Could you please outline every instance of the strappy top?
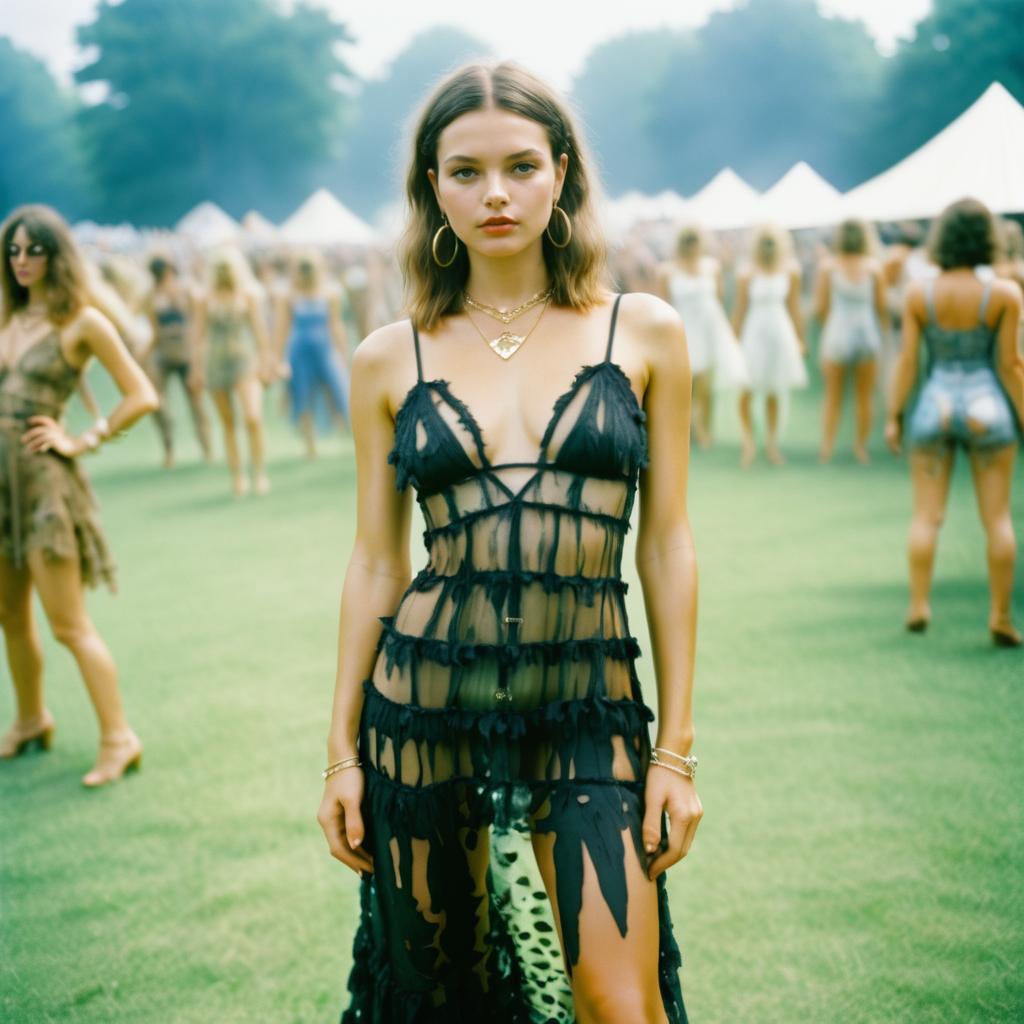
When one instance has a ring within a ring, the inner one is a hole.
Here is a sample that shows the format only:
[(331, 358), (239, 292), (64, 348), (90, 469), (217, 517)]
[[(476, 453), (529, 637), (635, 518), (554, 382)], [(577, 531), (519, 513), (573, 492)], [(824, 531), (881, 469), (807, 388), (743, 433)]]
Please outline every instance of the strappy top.
[(0, 417), (26, 418), (33, 415), (44, 415), (59, 419), (81, 376), (81, 370), (69, 363), (62, 350), (59, 332), (55, 327), (51, 332), (31, 344), (10, 367), (0, 367)]
[(956, 367), (964, 369), (975, 369), (992, 365), (997, 332), (984, 322), (991, 294), (991, 280), (985, 282), (976, 325), (965, 329), (955, 329), (945, 328), (938, 324), (935, 309), (935, 279), (925, 281), (924, 290), (927, 319), (923, 331), (931, 366)]

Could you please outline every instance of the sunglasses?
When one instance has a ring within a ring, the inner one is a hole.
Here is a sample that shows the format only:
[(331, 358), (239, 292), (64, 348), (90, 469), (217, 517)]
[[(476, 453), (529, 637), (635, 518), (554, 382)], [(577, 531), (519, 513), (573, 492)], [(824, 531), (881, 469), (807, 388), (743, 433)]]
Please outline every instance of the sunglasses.
[(10, 243), (7, 248), (7, 255), (12, 259), (18, 258), (24, 251), (27, 256), (31, 258), (38, 258), (47, 256), (48, 252), (46, 246), (42, 243), (35, 242), (30, 244), (24, 248), (14, 243)]

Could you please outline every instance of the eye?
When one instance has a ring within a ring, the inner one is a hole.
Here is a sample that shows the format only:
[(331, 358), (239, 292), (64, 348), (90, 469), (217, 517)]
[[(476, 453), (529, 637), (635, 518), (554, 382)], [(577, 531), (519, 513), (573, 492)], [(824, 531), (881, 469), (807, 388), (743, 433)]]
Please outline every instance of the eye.
[(513, 171), (518, 174), (527, 174), (535, 170), (536, 170), (536, 165), (526, 161), (522, 161), (513, 166)]
[(34, 243), (28, 249), (28, 255), (36, 257), (46, 255), (46, 248), (40, 243)]
[(468, 167), (461, 167), (454, 170), (451, 175), (454, 178), (458, 180), (468, 180), (476, 173), (475, 169)]

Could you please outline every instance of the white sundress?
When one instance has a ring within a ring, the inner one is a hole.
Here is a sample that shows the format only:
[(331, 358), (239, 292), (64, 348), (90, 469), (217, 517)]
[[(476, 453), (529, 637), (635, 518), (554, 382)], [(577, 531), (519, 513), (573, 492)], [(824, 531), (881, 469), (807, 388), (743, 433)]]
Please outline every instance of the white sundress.
[(778, 394), (808, 386), (808, 377), (801, 353), (799, 340), (786, 304), (790, 286), (790, 276), (785, 272), (772, 274), (753, 274), (749, 286), (749, 305), (741, 333), (740, 342), (749, 375), (749, 388), (757, 393)]

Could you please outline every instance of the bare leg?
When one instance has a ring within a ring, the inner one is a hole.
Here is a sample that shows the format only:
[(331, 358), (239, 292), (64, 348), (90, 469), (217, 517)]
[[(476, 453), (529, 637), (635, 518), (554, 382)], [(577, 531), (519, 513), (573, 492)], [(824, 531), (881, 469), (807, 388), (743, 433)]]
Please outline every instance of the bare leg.
[(234, 494), (238, 497), (244, 495), (248, 490), (248, 482), (242, 470), (235, 429), (234, 412), (230, 391), (214, 390), (212, 394), (215, 407), (220, 418), (224, 434), (225, 452), (232, 478)]
[(173, 443), (173, 420), (167, 402), (167, 391), (168, 375), (164, 366), (158, 360), (153, 359), (149, 368), (149, 375), (157, 392), (160, 404), (153, 417), (160, 435), (164, 453), (163, 467), (168, 470), (174, 466)]
[(196, 390), (189, 386), (188, 372), (186, 371), (180, 378), (187, 399), (196, 436), (199, 443), (204, 461), (209, 462), (212, 456), (210, 429), (209, 422), (204, 404), (203, 395), (201, 391)]
[(739, 404), (739, 415), (741, 427), (742, 442), (741, 447), (741, 466), (746, 469), (752, 464), (756, 453), (751, 410), (752, 392), (745, 390), (740, 393)]
[(782, 465), (785, 461), (779, 450), (777, 440), (779, 413), (779, 396), (773, 393), (766, 397), (766, 440), (765, 449), (767, 458), (775, 465)]
[(110, 652), (91, 621), (86, 610), (79, 565), (75, 559), (48, 560), (39, 550), (28, 555), (31, 574), (55, 638), (71, 652), (79, 668), (98, 719), (100, 728), (100, 750), (94, 769), (83, 778), (85, 785), (98, 785), (118, 777), (141, 756), (141, 745), (129, 726), (124, 714), (116, 665)]
[(989, 628), (1013, 636), (1019, 635), (1011, 622), (1011, 608), (1016, 552), (1016, 542), (1010, 510), (1010, 497), (1016, 454), (1016, 445), (1009, 445), (989, 454), (973, 453), (970, 461), (980, 516), (987, 536), (987, 553), (991, 595)]
[(306, 457), (314, 460), (317, 456), (315, 437), (315, 428), (312, 413), (306, 412), (299, 417), (300, 428), (306, 448)]
[(907, 622), (927, 622), (931, 615), (929, 599), (938, 534), (943, 522), (954, 461), (954, 450), (948, 449), (937, 451), (915, 451), (910, 454), (910, 466), (913, 494), (913, 510), (908, 543), (908, 558), (910, 578), (910, 605)]
[(871, 430), (873, 395), (877, 373), (877, 365), (874, 359), (859, 362), (854, 370), (855, 392), (855, 433), (854, 456), (862, 464), (869, 464), (870, 458), (867, 449), (867, 443)]
[(819, 462), (826, 463), (832, 458), (836, 434), (841, 416), (845, 378), (845, 370), (842, 365), (823, 360), (821, 366), (824, 384), (824, 394), (822, 424), (822, 439), (819, 454)]
[(269, 494), (270, 487), (264, 464), (264, 433), (262, 415), (262, 399), (263, 389), (259, 380), (254, 377), (249, 377), (239, 382), (236, 389), (239, 397), (248, 436), (254, 487), (257, 494)]
[[(582, 904), (579, 914), (580, 958), (573, 968), (571, 981), (578, 1024), (668, 1024), (661, 996), (658, 975), (659, 951), (659, 921), (657, 887), (647, 876), (637, 857), (630, 835), (627, 829), (623, 834), (627, 891), (627, 928), (625, 936), (620, 933), (599, 884), (596, 871), (587, 849), (583, 849), (583, 883)], [(551, 902), (564, 953), (563, 929), (558, 906), (557, 880), (553, 854), (555, 834), (533, 834), (533, 843), (539, 869)]]
[(0, 624), (3, 630), (7, 661), (11, 675), (17, 705), (16, 720), (10, 732), (0, 742), (0, 757), (10, 757), (17, 753), (19, 742), (44, 730), (53, 721), (45, 706), (43, 684), (43, 654), (40, 639), (32, 611), (31, 592), (31, 577), (28, 568), (17, 569), (0, 554)]

